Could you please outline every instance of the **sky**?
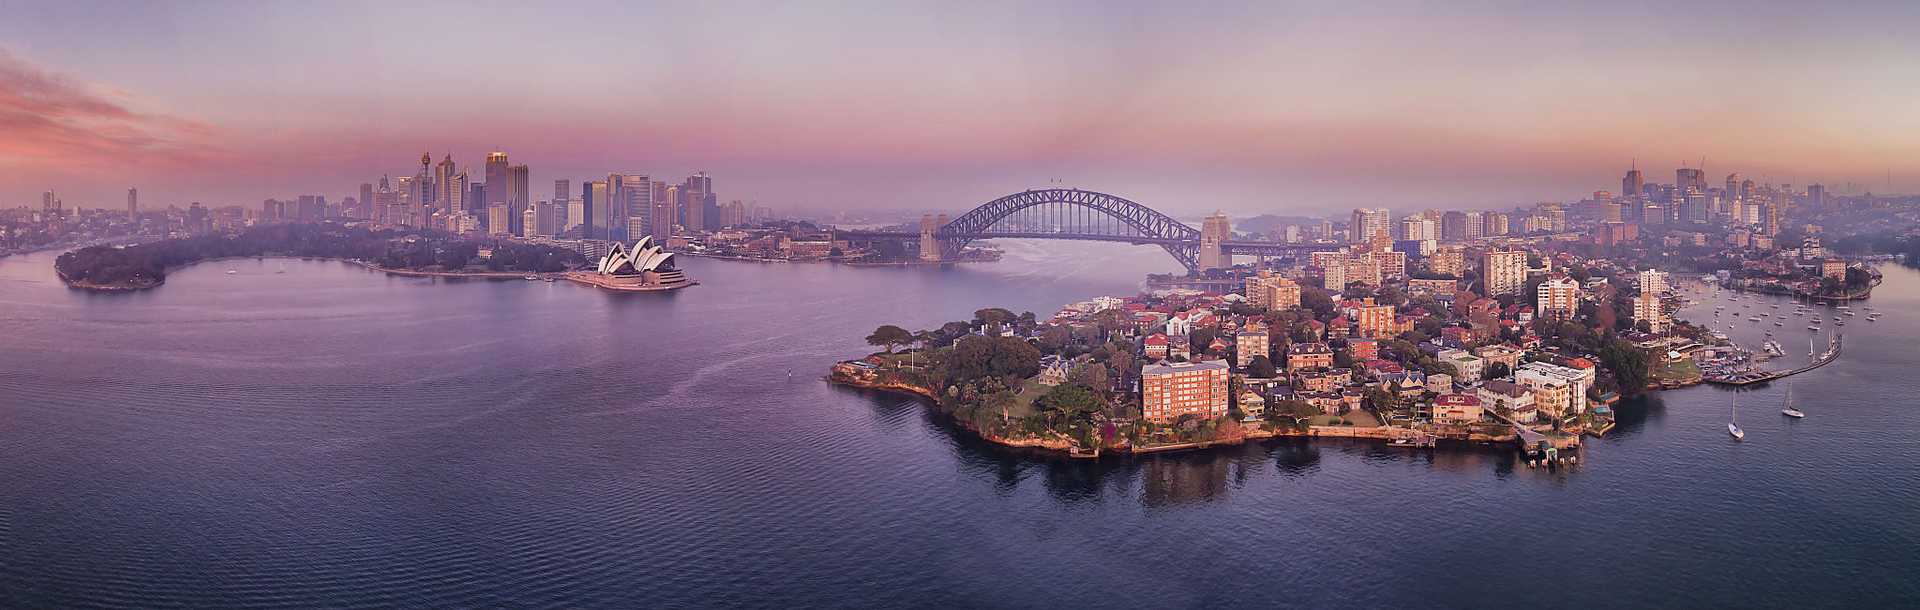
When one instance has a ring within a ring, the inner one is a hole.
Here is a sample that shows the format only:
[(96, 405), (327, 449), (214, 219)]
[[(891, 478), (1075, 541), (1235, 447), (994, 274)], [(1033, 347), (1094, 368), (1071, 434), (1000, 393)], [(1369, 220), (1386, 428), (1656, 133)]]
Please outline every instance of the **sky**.
[(1856, 184), (1878, 191), (1920, 184), (1920, 3), (1602, 3), (1415, 3), (855, 2), (638, 3), (124, 2), (0, 0), (0, 206), (33, 205), (51, 188), (72, 205), (121, 207), (127, 186), (140, 187), (143, 204), (257, 204), (261, 199), (315, 193), (339, 199), (383, 174), (411, 175), (422, 151), (478, 171), (487, 151), (502, 150), (531, 170), (536, 199), (550, 195), (552, 181), (637, 172), (673, 182), (697, 170), (711, 173), (720, 198), (823, 209), (963, 210), (1006, 193), (1054, 184), (1111, 192), (1172, 213), (1324, 213), (1355, 207), (1508, 207), (1616, 188), (1630, 162), (1665, 183), (1680, 165), (1704, 163), (1713, 183), (1736, 171), (1762, 182)]

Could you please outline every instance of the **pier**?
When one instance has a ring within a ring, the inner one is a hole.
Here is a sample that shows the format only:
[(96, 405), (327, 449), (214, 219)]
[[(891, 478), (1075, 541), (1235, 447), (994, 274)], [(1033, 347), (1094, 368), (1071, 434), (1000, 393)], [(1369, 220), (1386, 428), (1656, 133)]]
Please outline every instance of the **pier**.
[(1728, 375), (1713, 376), (1705, 378), (1706, 382), (1729, 386), (1742, 386), (1766, 382), (1813, 370), (1837, 360), (1840, 355), (1844, 337), (1836, 335), (1831, 343), (1830, 348), (1817, 359), (1802, 367), (1783, 371), (1752, 371)]

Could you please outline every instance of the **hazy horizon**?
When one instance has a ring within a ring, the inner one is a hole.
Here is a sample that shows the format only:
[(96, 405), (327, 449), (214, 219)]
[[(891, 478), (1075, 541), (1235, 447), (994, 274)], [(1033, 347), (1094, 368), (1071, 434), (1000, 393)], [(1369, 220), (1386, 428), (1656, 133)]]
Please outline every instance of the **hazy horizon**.
[(1895, 163), (1918, 148), (1904, 133), (1920, 119), (1908, 102), (1920, 43), (1905, 35), (1920, 19), (1912, 4), (1864, 4), (1828, 14), (1803, 14), (1794, 7), (1612, 3), (1574, 7), (1413, 5), (1168, 8), (1127, 3), (814, 5), (619, 4), (388, 6), (384, 4), (35, 4), (1, 0), (0, 110), (0, 206), (34, 205), (51, 188), (73, 205), (118, 208), (128, 186), (140, 187), (143, 206), (241, 204), (305, 194), (349, 196), (359, 183), (411, 174), (421, 153), (447, 155), (477, 178), (485, 153), (500, 149), (531, 169), (533, 197), (546, 198), (553, 182), (629, 171), (673, 181), (699, 170), (713, 174), (718, 195), (787, 209), (962, 209), (1006, 193), (1057, 184), (1118, 194), (1176, 214), (1321, 214), (1353, 207), (1504, 207), (1618, 189), (1620, 174), (1635, 160), (1650, 182), (1672, 182), (1674, 168), (1704, 162), (1710, 184), (1735, 171), (1757, 181), (1901, 190), (1919, 175)]

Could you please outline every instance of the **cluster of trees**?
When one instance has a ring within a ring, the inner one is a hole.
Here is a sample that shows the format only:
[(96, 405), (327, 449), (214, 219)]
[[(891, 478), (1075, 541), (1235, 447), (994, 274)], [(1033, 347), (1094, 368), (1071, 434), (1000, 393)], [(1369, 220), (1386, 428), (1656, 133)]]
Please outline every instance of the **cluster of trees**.
[(428, 230), (372, 230), (331, 223), (261, 225), (235, 233), (219, 233), (118, 248), (107, 246), (88, 247), (64, 254), (56, 262), (56, 270), (69, 281), (105, 285), (136, 285), (157, 283), (165, 278), (166, 270), (204, 260), (231, 257), (286, 256), (367, 260), (388, 268), (422, 269), (436, 266), (453, 270), (465, 269), (484, 245), (493, 249), (484, 266), (492, 271), (549, 272), (580, 268), (588, 264), (583, 256), (570, 250), (547, 246), (465, 239), (443, 232)]

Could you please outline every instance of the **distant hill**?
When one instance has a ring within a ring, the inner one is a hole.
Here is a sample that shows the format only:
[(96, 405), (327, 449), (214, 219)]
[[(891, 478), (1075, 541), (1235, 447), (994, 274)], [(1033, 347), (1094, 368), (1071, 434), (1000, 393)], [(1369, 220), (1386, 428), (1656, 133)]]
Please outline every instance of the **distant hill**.
[(1231, 228), (1238, 233), (1266, 233), (1287, 225), (1317, 224), (1320, 219), (1302, 216), (1284, 216), (1268, 214), (1264, 214), (1241, 220), (1236, 220)]

